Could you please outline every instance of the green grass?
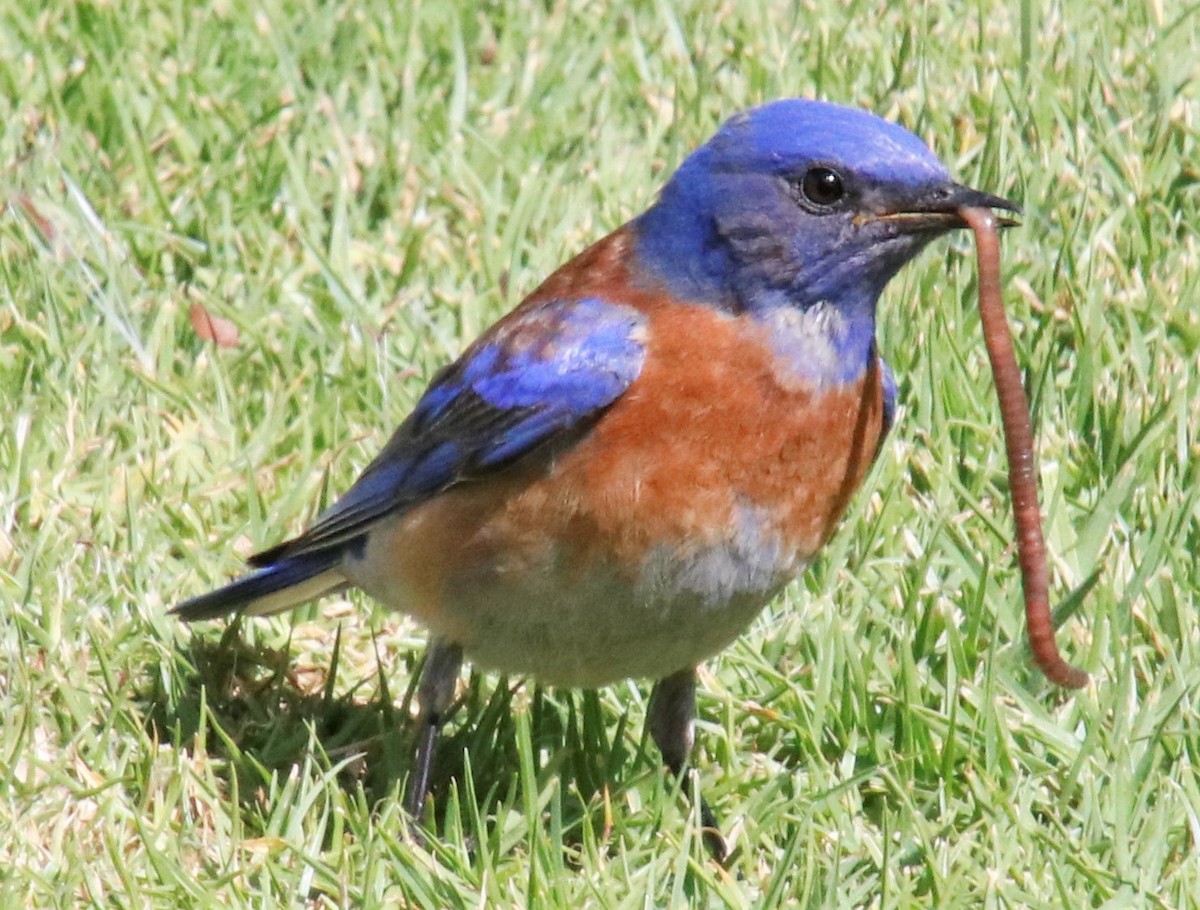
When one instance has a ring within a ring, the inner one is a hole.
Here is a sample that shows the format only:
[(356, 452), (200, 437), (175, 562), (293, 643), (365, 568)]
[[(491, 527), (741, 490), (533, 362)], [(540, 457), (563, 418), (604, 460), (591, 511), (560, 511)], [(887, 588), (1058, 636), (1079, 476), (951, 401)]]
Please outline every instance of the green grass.
[[(467, 5), (376, 0), (341, 7), (302, 0), (81, 3), (7, 4), (0, 13), (0, 604), (0, 906), (1076, 907), (1200, 907), (1200, 636), (1200, 309), (1200, 13), (1195, 3), (899, 4), (668, 3)], [(886, 292), (880, 342), (898, 375), (904, 409), (882, 459), (821, 562), (703, 674), (700, 781), (738, 849), (727, 872), (705, 860), (693, 817), (640, 733), (648, 689), (630, 682), (596, 693), (549, 692), (485, 675), (465, 678), (436, 787), (444, 837), (423, 847), (407, 840), (397, 795), (409, 762), (409, 715), (422, 631), (353, 595), (281, 619), (183, 629), (164, 610), (237, 572), (244, 555), (297, 529), (352, 479), (414, 402), (428, 376), (561, 261), (644, 207), (672, 167), (734, 110), (796, 93), (867, 106), (918, 131), (965, 181), (1024, 201), (1025, 226), (1004, 236), (1008, 307), (1033, 393), (1055, 594), (1063, 600), (1098, 575), (1058, 635), (1067, 656), (1094, 672), (1094, 686), (1072, 697), (1027, 670), (997, 412), (977, 321), (970, 238), (941, 241)], [(238, 325), (240, 345), (219, 349), (196, 338), (187, 315), (193, 302)]]

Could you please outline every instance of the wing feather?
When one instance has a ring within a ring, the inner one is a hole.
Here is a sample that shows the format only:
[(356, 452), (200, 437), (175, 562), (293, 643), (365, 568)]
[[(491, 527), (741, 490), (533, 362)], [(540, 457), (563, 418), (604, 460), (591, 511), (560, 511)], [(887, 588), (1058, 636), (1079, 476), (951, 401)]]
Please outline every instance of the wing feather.
[(384, 517), (404, 512), (458, 483), (478, 479), (536, 453), (569, 445), (625, 391), (642, 370), (645, 317), (634, 308), (590, 297), (578, 299), (554, 299), (516, 310), (470, 347), (459, 360), (437, 375), (414, 410), (348, 492), (323, 513), (303, 535), (251, 557), (251, 566), (270, 565), (281, 559), (332, 548), (357, 539)]

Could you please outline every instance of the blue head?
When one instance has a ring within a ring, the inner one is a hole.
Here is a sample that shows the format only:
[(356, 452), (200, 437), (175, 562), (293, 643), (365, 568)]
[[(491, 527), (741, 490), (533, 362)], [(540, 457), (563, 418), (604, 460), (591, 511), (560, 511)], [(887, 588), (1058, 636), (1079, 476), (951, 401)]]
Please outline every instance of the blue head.
[[(875, 304), (886, 283), (936, 235), (964, 225), (956, 210), (967, 205), (1017, 209), (1011, 202), (956, 184), (942, 164), (922, 141), (905, 129), (862, 111), (812, 100), (793, 99), (774, 102), (735, 116), (706, 144), (688, 158), (665, 187), (657, 203), (635, 222), (640, 265), (677, 297), (739, 313), (749, 313), (777, 326), (784, 353), (801, 361), (796, 368), (817, 378), (839, 379), (855, 377), (866, 363), (873, 345)], [(836, 374), (814, 350), (794, 350), (788, 333), (810, 339), (815, 329), (825, 334), (826, 347), (837, 356)], [(799, 325), (797, 313), (811, 314), (811, 324)]]

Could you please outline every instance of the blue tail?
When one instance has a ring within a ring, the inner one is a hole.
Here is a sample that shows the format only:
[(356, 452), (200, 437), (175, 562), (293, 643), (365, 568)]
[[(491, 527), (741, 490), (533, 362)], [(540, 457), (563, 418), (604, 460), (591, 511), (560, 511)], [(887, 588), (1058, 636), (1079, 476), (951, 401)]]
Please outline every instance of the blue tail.
[(340, 568), (344, 553), (339, 546), (322, 551), (310, 552), (284, 559), (259, 569), (218, 589), (182, 602), (171, 609), (170, 613), (187, 622), (212, 619), (234, 611), (258, 615), (278, 612), (346, 587), (348, 583)]

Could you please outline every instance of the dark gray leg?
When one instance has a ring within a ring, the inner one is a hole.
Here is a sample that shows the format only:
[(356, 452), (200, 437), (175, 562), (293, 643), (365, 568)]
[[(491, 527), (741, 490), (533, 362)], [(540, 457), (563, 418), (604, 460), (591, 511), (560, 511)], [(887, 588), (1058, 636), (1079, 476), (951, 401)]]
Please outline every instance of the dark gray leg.
[(427, 796), (440, 728), (453, 699), (455, 686), (461, 667), (463, 655), (459, 645), (435, 639), (428, 646), (418, 690), (419, 707), (418, 726), (418, 743), (414, 766), (409, 781), (404, 807), (413, 818), (420, 819)]
[[(647, 722), (652, 737), (662, 754), (665, 764), (677, 779), (685, 773), (694, 742), (694, 731), (696, 680), (694, 668), (688, 668), (657, 681), (652, 691)], [(720, 863), (728, 856), (728, 848), (720, 832), (713, 814), (705, 800), (700, 798), (700, 813), (704, 842), (711, 855)]]

